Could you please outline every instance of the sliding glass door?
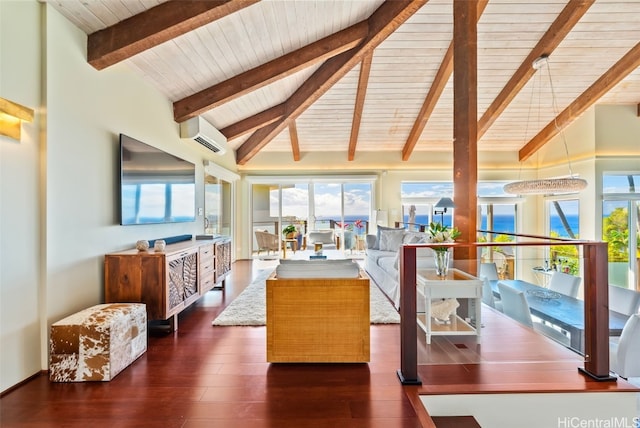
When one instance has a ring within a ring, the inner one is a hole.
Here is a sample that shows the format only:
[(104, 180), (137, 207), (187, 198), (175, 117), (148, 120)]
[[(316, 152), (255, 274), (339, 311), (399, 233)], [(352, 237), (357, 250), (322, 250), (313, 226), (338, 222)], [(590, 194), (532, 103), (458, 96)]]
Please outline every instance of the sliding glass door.
[[(298, 241), (298, 248), (304, 248), (308, 232), (313, 230), (332, 229), (339, 238), (343, 249), (346, 235), (349, 249), (358, 248), (357, 236), (366, 234), (369, 228), (373, 204), (372, 193), (374, 178), (347, 178), (331, 179), (323, 178), (299, 179), (290, 177), (270, 178), (252, 177), (252, 204), (253, 208), (252, 219), (253, 230), (265, 230), (276, 235), (281, 239), (283, 229), (292, 224), (295, 228)], [(257, 254), (257, 240), (253, 238), (252, 254)]]

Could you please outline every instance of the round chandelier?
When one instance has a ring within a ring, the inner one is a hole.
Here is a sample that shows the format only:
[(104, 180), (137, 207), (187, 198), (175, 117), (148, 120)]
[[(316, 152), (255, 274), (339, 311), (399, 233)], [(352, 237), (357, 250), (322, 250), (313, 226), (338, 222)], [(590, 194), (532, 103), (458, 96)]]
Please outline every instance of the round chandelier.
[[(563, 142), (569, 169), (569, 177), (526, 180), (518, 181), (506, 184), (503, 188), (506, 193), (519, 195), (532, 194), (548, 194), (571, 193), (580, 191), (587, 187), (587, 180), (574, 177), (572, 172), (570, 159), (567, 146), (566, 138), (562, 128), (558, 126), (557, 120), (558, 112), (555, 93), (554, 89), (547, 55), (543, 55), (535, 60), (532, 65), (535, 70), (539, 70), (546, 66), (552, 98), (554, 113), (554, 122), (555, 126), (558, 130)], [(527, 120), (527, 127), (528, 129), (529, 118)]]
[(587, 181), (583, 179), (570, 177), (568, 178), (554, 178), (544, 179), (526, 180), (509, 183), (504, 186), (504, 191), (511, 194), (523, 195), (524, 194), (552, 194), (577, 192), (583, 190), (587, 185)]

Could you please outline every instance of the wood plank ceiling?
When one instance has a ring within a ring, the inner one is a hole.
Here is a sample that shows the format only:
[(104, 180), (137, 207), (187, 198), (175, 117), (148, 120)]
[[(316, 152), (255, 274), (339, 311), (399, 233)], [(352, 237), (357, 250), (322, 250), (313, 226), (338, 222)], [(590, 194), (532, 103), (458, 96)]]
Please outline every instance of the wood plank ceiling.
[[(174, 103), (174, 119), (179, 122), (200, 114), (226, 135), (240, 165), (248, 163), (259, 151), (290, 152), (293, 160), (300, 160), (300, 153), (320, 151), (341, 153), (351, 161), (365, 151), (390, 152), (401, 162), (409, 160), (415, 151), (452, 151), (453, 115), (452, 49), (453, 31), (452, 0), (305, 0), (160, 1), (156, 0), (49, 0), (50, 4), (88, 35), (88, 61), (99, 70), (122, 61), (147, 79)], [(479, 0), (478, 6), (478, 151), (519, 151), (519, 159), (526, 160), (558, 132), (556, 126), (570, 123), (594, 103), (640, 104), (640, 0)], [(531, 67), (533, 61), (541, 55), (548, 54), (557, 106), (553, 109), (549, 81)], [(545, 102), (532, 101), (534, 94)]]

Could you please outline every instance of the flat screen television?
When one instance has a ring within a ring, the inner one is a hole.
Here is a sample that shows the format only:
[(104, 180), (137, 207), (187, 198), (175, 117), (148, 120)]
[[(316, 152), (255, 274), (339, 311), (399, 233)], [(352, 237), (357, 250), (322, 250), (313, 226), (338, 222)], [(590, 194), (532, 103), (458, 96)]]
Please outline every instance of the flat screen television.
[(166, 152), (120, 133), (120, 198), (121, 213), (120, 224), (125, 225), (188, 222), (194, 222), (196, 218), (195, 213), (195, 164), (189, 162)]

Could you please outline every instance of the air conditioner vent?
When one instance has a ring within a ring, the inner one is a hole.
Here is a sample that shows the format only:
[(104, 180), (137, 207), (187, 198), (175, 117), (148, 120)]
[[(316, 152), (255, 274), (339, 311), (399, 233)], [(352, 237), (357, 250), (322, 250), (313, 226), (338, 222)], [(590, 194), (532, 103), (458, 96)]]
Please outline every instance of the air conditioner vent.
[(223, 155), (227, 150), (227, 140), (225, 136), (212, 125), (202, 117), (198, 116), (187, 120), (187, 121), (180, 123), (180, 134), (181, 138), (195, 141), (201, 147), (206, 149), (210, 153), (214, 153), (218, 155)]
[(209, 143), (208, 141), (200, 136), (194, 138), (194, 140), (203, 146), (216, 153), (220, 152), (221, 149), (218, 147)]

